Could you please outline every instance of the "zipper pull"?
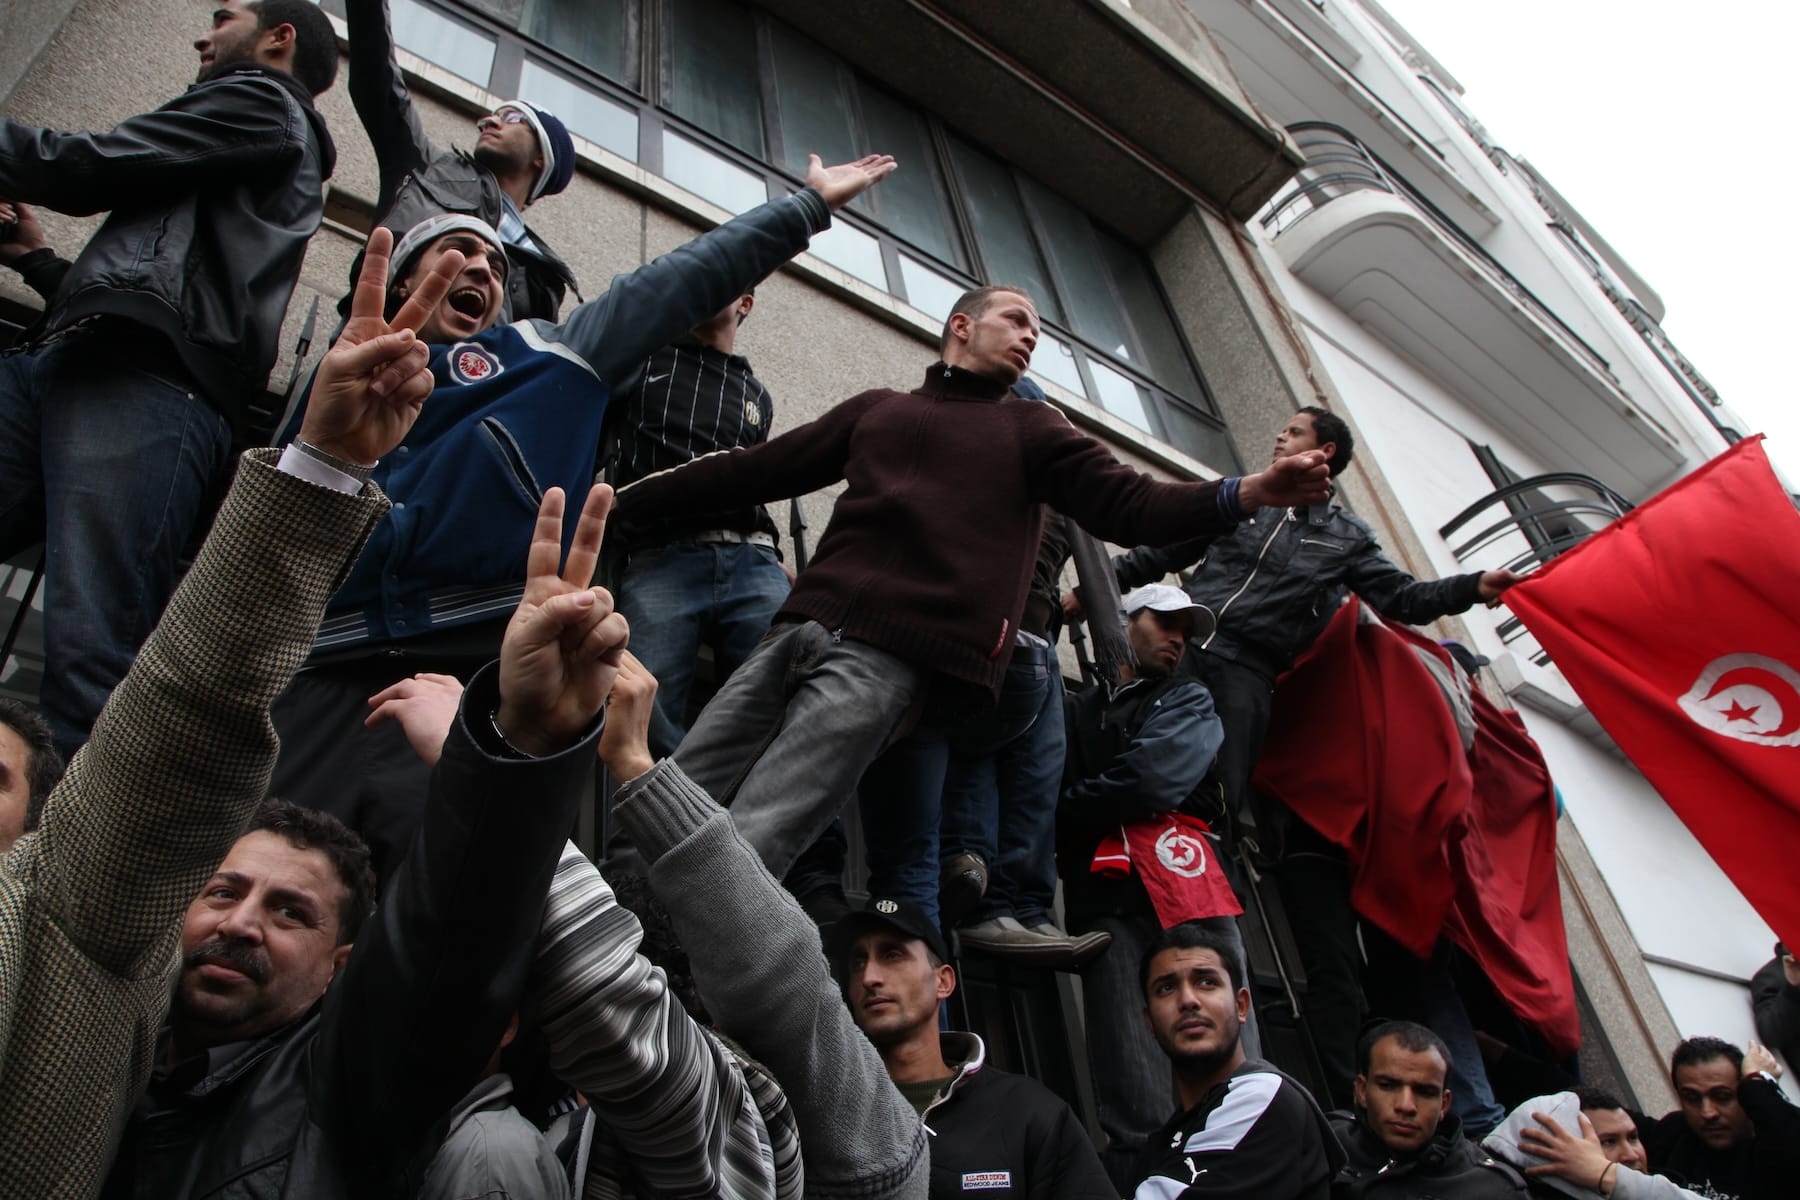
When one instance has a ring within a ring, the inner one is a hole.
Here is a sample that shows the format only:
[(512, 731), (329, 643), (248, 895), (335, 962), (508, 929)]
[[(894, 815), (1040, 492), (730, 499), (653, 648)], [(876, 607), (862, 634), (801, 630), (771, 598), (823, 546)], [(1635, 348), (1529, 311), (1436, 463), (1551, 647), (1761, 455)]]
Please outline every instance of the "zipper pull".
[(832, 632), (831, 639), (833, 644), (841, 644), (844, 630), (841, 626)]

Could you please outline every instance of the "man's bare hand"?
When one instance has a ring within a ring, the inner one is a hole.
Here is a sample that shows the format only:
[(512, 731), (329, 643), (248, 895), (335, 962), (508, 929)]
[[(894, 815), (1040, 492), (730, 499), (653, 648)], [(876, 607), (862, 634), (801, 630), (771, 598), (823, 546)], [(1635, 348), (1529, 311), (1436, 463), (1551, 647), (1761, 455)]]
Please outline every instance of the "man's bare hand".
[(451, 676), (421, 672), (384, 689), (367, 699), (372, 712), (365, 720), (365, 727), (372, 728), (390, 721), (397, 722), (415, 752), (429, 766), (435, 766), (441, 755), (444, 742), (456, 718), (464, 688), (460, 681)]
[(31, 208), (23, 203), (10, 201), (0, 201), (0, 224), (17, 224), (9, 239), (0, 243), (0, 265), (10, 266), (26, 254), (44, 247), (47, 243), (42, 227)]
[(897, 162), (891, 155), (871, 154), (849, 163), (825, 167), (817, 154), (809, 155), (805, 183), (819, 192), (831, 209), (837, 209), (897, 169)]
[(1758, 1073), (1765, 1072), (1776, 1078), (1781, 1078), (1782, 1068), (1769, 1048), (1756, 1040), (1749, 1040), (1747, 1044), (1741, 1068), (1741, 1078), (1747, 1078)]
[(1519, 1137), (1521, 1148), (1545, 1160), (1544, 1164), (1524, 1168), (1526, 1176), (1555, 1176), (1610, 1196), (1616, 1171), (1608, 1171), (1611, 1164), (1600, 1145), (1591, 1123), (1584, 1114), (1578, 1114), (1582, 1136), (1575, 1136), (1564, 1129), (1547, 1113), (1535, 1112), (1531, 1116), (1542, 1128), (1523, 1128)]
[(1515, 584), (1523, 580), (1524, 576), (1508, 569), (1503, 569), (1484, 572), (1479, 579), (1478, 586), (1480, 597), (1490, 608), (1497, 604), (1502, 593)]
[(1080, 620), (1085, 616), (1084, 608), (1073, 589), (1063, 593), (1061, 599), (1061, 607), (1065, 620), (1072, 622)]
[(391, 321), (383, 318), (392, 233), (378, 227), (369, 240), (353, 296), (351, 315), (339, 338), (325, 356), (315, 374), (299, 439), (328, 453), (354, 463), (372, 465), (400, 443), (412, 427), (432, 387), (428, 347), (414, 337), (417, 330), (441, 300), (463, 265), (460, 253), (447, 252)]
[(620, 667), (607, 703), (607, 721), (601, 737), (598, 753), (611, 775), (620, 783), (628, 782), (650, 770), (655, 762), (649, 747), (648, 736), (658, 682), (645, 666), (627, 651), (621, 657)]
[(1325, 501), (1331, 496), (1329, 465), (1323, 451), (1314, 450), (1278, 458), (1264, 471), (1242, 477), (1238, 493), (1239, 507), (1248, 514), (1262, 507), (1300, 507)]
[(591, 585), (614, 495), (610, 486), (596, 485), (586, 497), (567, 560), (559, 574), (565, 496), (560, 488), (550, 488), (542, 502), (528, 556), (525, 593), (505, 632), (500, 657), (500, 707), (496, 717), (510, 745), (529, 754), (544, 755), (565, 749), (593, 722), (613, 685), (630, 634), (624, 617), (616, 612), (608, 590)]
[(1784, 975), (1789, 986), (1800, 989), (1800, 959), (1793, 954), (1785, 953), (1781, 959)]

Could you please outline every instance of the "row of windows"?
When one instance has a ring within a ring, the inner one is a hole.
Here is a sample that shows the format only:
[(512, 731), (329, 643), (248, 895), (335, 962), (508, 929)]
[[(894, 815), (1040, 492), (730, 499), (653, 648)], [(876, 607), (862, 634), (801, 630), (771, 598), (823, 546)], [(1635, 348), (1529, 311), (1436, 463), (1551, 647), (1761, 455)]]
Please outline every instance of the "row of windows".
[(874, 150), (895, 154), (904, 168), (861, 198), (812, 247), (821, 259), (941, 320), (968, 285), (990, 281), (1016, 284), (1033, 294), (1048, 325), (1034, 357), (1032, 373), (1088, 397), (1111, 414), (1221, 471), (1236, 470), (1237, 458), (1144, 255), (1058, 195), (862, 77), (828, 51), (767, 15), (728, 0), (389, 0), (396, 40), (401, 46), (497, 94), (520, 96), (557, 112), (578, 135), (732, 212), (742, 212), (790, 189), (804, 173), (807, 153), (842, 162)]

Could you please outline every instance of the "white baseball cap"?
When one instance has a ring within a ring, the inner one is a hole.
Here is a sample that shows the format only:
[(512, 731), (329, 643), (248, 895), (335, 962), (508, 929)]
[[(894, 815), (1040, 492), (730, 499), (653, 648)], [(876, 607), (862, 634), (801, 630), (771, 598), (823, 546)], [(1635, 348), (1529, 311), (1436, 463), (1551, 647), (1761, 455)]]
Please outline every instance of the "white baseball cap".
[(1144, 609), (1167, 613), (1190, 611), (1194, 614), (1194, 626), (1189, 640), (1199, 640), (1210, 636), (1216, 627), (1216, 617), (1210, 609), (1194, 600), (1180, 588), (1164, 583), (1153, 583), (1136, 588), (1123, 598), (1122, 606), (1128, 617)]

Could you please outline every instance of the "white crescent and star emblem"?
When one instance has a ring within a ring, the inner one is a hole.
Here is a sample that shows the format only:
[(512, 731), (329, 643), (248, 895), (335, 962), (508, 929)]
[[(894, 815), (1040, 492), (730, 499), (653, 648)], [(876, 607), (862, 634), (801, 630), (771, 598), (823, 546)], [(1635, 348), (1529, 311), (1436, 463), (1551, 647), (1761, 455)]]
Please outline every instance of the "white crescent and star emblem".
[(1743, 653), (1722, 656), (1709, 663), (1686, 694), (1677, 701), (1687, 716), (1702, 728), (1738, 741), (1769, 746), (1800, 746), (1800, 672), (1781, 661), (1760, 655)]
[(1172, 826), (1165, 830), (1157, 839), (1155, 847), (1158, 858), (1164, 867), (1181, 876), (1193, 878), (1203, 875), (1207, 869), (1206, 851), (1203, 840)]

